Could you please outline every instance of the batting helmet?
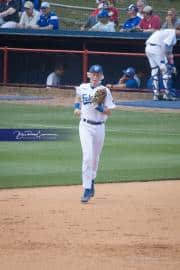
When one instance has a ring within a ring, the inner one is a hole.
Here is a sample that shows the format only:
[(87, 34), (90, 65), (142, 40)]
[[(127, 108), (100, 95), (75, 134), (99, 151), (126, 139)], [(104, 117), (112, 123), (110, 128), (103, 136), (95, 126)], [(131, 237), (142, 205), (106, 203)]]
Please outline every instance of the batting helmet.
[(132, 77), (130, 78), (134, 77), (135, 73), (135, 69), (133, 67), (129, 67), (125, 70), (123, 70), (123, 73), (129, 77)]
[(89, 68), (89, 72), (92, 73), (103, 73), (103, 69), (102, 66), (98, 65), (93, 65)]

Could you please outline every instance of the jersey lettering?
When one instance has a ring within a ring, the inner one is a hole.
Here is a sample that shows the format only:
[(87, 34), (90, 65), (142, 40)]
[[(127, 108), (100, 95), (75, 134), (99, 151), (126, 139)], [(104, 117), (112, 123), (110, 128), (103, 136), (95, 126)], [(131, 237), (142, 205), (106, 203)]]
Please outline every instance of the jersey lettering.
[(92, 103), (92, 96), (91, 95), (83, 94), (82, 97), (82, 101), (84, 105), (86, 105)]

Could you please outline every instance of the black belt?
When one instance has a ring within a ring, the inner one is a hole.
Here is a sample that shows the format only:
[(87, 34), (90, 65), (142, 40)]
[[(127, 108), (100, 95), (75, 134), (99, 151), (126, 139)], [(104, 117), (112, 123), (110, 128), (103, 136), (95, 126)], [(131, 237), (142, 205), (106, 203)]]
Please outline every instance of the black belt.
[(93, 121), (91, 120), (83, 119), (83, 121), (89, 124), (94, 125), (100, 125), (104, 123), (104, 121), (100, 122)]
[(160, 45), (151, 43), (148, 45), (153, 46), (158, 46)]

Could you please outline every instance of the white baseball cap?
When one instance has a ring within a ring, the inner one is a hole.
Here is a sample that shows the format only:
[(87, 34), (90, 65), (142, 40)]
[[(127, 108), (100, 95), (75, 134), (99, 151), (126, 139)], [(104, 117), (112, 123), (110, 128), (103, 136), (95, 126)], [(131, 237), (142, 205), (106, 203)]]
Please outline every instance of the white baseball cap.
[(50, 4), (47, 2), (42, 2), (41, 4), (41, 8), (50, 8)]
[(26, 1), (24, 4), (24, 8), (31, 9), (34, 7), (33, 3), (30, 1)]
[(144, 7), (143, 12), (146, 13), (151, 13), (153, 9), (152, 8), (152, 7), (148, 5)]

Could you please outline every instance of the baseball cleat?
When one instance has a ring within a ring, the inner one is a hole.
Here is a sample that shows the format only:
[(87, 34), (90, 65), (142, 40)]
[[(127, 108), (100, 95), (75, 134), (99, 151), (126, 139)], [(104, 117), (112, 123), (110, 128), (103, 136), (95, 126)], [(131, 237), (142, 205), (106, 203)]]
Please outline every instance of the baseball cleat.
[(176, 97), (171, 96), (173, 95), (168, 94), (164, 94), (163, 96), (163, 100), (171, 101), (175, 101), (176, 99)]
[(159, 100), (159, 96), (158, 95), (154, 95), (153, 98), (154, 101), (158, 101)]
[(95, 191), (94, 180), (92, 180), (91, 191), (91, 196), (92, 198), (95, 194)]
[(82, 203), (86, 203), (90, 200), (91, 196), (91, 189), (85, 189), (84, 192), (83, 196), (81, 197), (81, 201)]

